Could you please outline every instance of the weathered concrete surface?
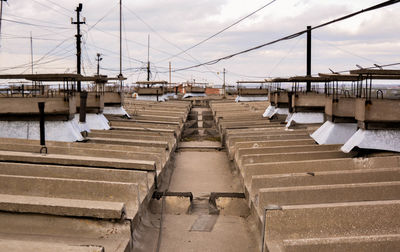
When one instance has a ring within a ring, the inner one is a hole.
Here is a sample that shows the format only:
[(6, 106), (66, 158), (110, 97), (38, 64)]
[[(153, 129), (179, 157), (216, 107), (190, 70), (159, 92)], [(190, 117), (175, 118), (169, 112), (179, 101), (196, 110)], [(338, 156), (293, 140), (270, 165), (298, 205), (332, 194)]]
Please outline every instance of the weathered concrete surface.
[(46, 154), (26, 153), (22, 152), (0, 151), (0, 161), (7, 161), (22, 162), (31, 163), (54, 164), (66, 165), (85, 166), (98, 167), (102, 167), (124, 169), (136, 169), (141, 170), (154, 171), (155, 167), (155, 161), (131, 160), (111, 158), (90, 157), (82, 156), (78, 158), (74, 156), (63, 155), (53, 154)]
[(265, 163), (283, 162), (296, 161), (312, 160), (319, 159), (347, 158), (355, 155), (351, 154), (344, 153), (340, 151), (313, 151), (309, 152), (303, 152), (287, 153), (265, 154), (258, 154), (246, 155), (242, 156), (241, 160), (238, 165), (240, 167), (248, 164)]
[[(288, 206), (283, 206), (281, 210), (273, 210), (267, 211), (266, 218), (266, 237), (268, 246), (273, 247), (285, 240), (296, 239), (319, 238), (359, 236), (380, 235), (399, 234), (400, 230), (400, 204), (398, 200), (392, 201), (380, 201), (362, 202), (340, 203), (323, 204)], [(342, 219), (337, 217), (342, 215)]]
[(283, 243), (284, 251), (289, 252), (308, 252), (331, 251), (345, 251), (364, 252), (387, 251), (400, 251), (400, 234), (394, 234), (392, 235), (377, 235), (363, 236), (341, 237), (310, 239), (284, 240)]
[(122, 222), (113, 222), (97, 220), (65, 217), (57, 217), (45, 215), (27, 214), (17, 214), (0, 212), (0, 239), (25, 241), (28, 242), (33, 241), (47, 242), (63, 244), (70, 246), (93, 246), (104, 247), (106, 251), (114, 251), (123, 252), (130, 247), (130, 223), (126, 221)]
[(123, 134), (116, 132), (112, 132), (114, 133), (89, 133), (88, 136), (89, 139), (109, 139), (113, 141), (120, 140), (118, 139), (129, 140), (134, 140), (138, 142), (139, 143), (144, 143), (149, 142), (147, 143), (153, 144), (157, 142), (165, 142), (169, 145), (168, 146), (169, 149), (173, 149), (176, 144), (176, 142), (175, 138), (168, 137), (162, 136), (152, 136), (128, 134)]
[(124, 217), (125, 207), (123, 202), (109, 202), (103, 201), (83, 200), (56, 198), (43, 197), (0, 194), (0, 211), (19, 213), (34, 213), (61, 216), (86, 217), (104, 219), (120, 219)]
[(189, 231), (192, 225), (199, 216), (197, 215), (165, 215), (164, 224), (163, 237), (160, 251), (164, 252), (169, 251), (203, 251), (240, 252), (245, 251), (254, 252), (259, 251), (259, 246), (257, 241), (251, 235), (252, 232), (249, 228), (245, 218), (234, 216), (218, 216), (215, 224), (213, 227), (211, 232), (203, 232)]
[[(165, 162), (163, 163), (159, 153), (134, 152), (122, 151), (107, 150), (86, 148), (70, 147), (66, 147), (51, 146), (47, 147), (47, 154), (55, 154), (77, 156), (100, 157), (108, 158), (131, 159), (153, 161), (155, 162), (158, 169), (161, 170)], [(0, 141), (0, 150), (9, 151), (23, 152), (40, 153), (40, 146), (31, 144), (21, 144), (1, 143)]]
[(244, 165), (242, 171), (242, 175), (244, 178), (246, 184), (250, 183), (251, 177), (255, 175), (281, 174), (290, 173), (308, 172), (335, 171), (362, 169), (381, 168), (400, 167), (400, 157), (396, 156), (390, 157), (359, 158), (326, 159), (324, 160), (314, 160), (298, 161), (254, 164)]
[(154, 183), (154, 174), (144, 171), (122, 170), (111, 169), (95, 168), (64, 166), (33, 164), (16, 163), (0, 162), (0, 174), (5, 175), (27, 176), (34, 177), (69, 179), (116, 182), (131, 183), (135, 183), (139, 185), (140, 193), (142, 196), (147, 194)]
[(267, 155), (278, 154), (282, 154), (307, 153), (327, 151), (339, 151), (341, 145), (325, 145), (321, 146), (317, 145), (302, 145), (298, 146), (278, 146), (272, 147), (254, 148), (242, 149), (238, 149), (235, 154), (235, 161), (240, 165), (245, 158), (252, 157), (256, 155), (262, 155), (269, 154)]
[(0, 251), (16, 252), (27, 251), (32, 251), (51, 252), (55, 251), (64, 252), (104, 252), (104, 248), (100, 246), (96, 246), (84, 245), (81, 246), (77, 245), (71, 245), (59, 243), (45, 242), (30, 241), (12, 240), (6, 240), (0, 239)]
[(255, 149), (257, 148), (287, 146), (300, 146), (298, 145), (308, 146), (315, 145), (315, 141), (314, 140), (309, 138), (304, 138), (306, 139), (288, 140), (278, 140), (260, 141), (256, 141), (236, 142), (234, 145), (233, 151), (229, 153), (229, 157), (231, 160), (236, 159), (237, 159), (238, 153), (239, 155), (238, 150), (243, 149), (250, 149), (254, 148)]
[(282, 187), (263, 189), (259, 190), (259, 203), (260, 213), (268, 205), (298, 205), (326, 203), (367, 201), (390, 200), (400, 200), (400, 182), (393, 182), (360, 183), (350, 184), (323, 185), (309, 186)]
[(171, 180), (170, 191), (175, 191), (179, 192), (190, 191), (196, 196), (207, 196), (211, 192), (237, 192), (241, 190), (240, 180), (236, 179), (233, 179), (233, 175), (229, 165), (229, 162), (225, 152), (209, 152), (187, 151), (176, 153), (176, 156), (174, 173)]
[(154, 147), (159, 148), (169, 149), (169, 143), (166, 141), (161, 141), (143, 140), (139, 140), (119, 138), (106, 138), (92, 137), (88, 137), (87, 139), (90, 143), (101, 144), (123, 145), (134, 146)]
[(260, 175), (252, 176), (251, 183), (251, 195), (254, 196), (258, 194), (258, 190), (262, 188), (291, 187), (300, 186), (323, 185), (345, 184), (379, 182), (400, 181), (400, 167), (398, 168), (385, 168), (373, 169), (351, 170), (305, 173), (280, 174), (272, 175)]
[(74, 199), (100, 201), (121, 202), (126, 205), (126, 210), (127, 218), (133, 219), (136, 214), (140, 204), (145, 196), (146, 195), (140, 196), (139, 191), (138, 184), (132, 183), (97, 181), (83, 180), (35, 177), (6, 175), (0, 175), (0, 193), (4, 194), (28, 196), (33, 196), (55, 198)]

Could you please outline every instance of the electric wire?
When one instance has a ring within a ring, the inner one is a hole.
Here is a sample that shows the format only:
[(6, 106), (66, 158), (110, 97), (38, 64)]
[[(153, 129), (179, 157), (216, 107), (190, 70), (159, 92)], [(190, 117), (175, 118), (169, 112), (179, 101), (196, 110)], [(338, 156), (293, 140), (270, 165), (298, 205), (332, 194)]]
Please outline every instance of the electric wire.
[(275, 0), (271, 1), (254, 11), (247, 15), (241, 18), (230, 25), (226, 27), (212, 35), (206, 38), (184, 50), (179, 53), (174, 55), (169, 58), (161, 60), (160, 61), (160, 62), (164, 61), (169, 60), (186, 52), (202, 44), (215, 37), (229, 29), (255, 14), (260, 11), (277, 1), (278, 0)]
[[(188, 69), (195, 68), (206, 65), (213, 65), (219, 63), (220, 61), (229, 59), (239, 55), (247, 53), (267, 46), (275, 44), (279, 42), (293, 39), (307, 33), (308, 29), (307, 29), (292, 34), (260, 45), (244, 50), (216, 59), (199, 64), (183, 68), (173, 70), (173, 72), (188, 70)], [(373, 6), (341, 17), (321, 24), (311, 28), (311, 30), (315, 30), (335, 23), (345, 20), (363, 13), (375, 10), (395, 4), (400, 2), (400, 0), (390, 0)]]

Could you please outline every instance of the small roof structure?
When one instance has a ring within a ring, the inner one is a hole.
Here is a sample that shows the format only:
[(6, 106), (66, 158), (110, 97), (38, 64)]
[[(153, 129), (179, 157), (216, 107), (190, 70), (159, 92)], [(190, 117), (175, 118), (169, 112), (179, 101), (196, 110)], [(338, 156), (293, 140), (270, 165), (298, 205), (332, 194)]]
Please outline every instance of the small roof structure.
[(137, 81), (136, 84), (143, 85), (165, 85), (170, 84), (166, 81)]
[(244, 81), (238, 81), (235, 83), (240, 84), (263, 84), (268, 82), (266, 80), (258, 81), (242, 80)]
[(387, 75), (398, 76), (400, 79), (400, 70), (395, 70), (377, 69), (359, 69), (357, 70), (352, 70), (351, 69), (350, 74), (363, 75), (376, 75), (387, 76)]
[(102, 82), (106, 82), (109, 80), (126, 80), (126, 78), (110, 78), (105, 75), (85, 76), (78, 74), (64, 73), (62, 74), (10, 74), (0, 75), (0, 79), (24, 79), (32, 81), (50, 82), (57, 81), (64, 81), (68, 80), (75, 81), (87, 81)]

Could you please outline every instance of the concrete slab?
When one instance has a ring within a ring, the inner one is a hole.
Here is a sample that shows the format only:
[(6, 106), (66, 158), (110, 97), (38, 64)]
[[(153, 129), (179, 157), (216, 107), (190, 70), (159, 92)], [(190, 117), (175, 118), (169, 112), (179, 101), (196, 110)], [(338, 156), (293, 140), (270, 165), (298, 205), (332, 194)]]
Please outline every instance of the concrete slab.
[(90, 142), (88, 143), (103, 144), (121, 145), (136, 146), (153, 147), (160, 148), (169, 149), (169, 143), (166, 141), (162, 141), (142, 140), (136, 140), (120, 138), (104, 138), (94, 137), (90, 137), (86, 139)]
[(70, 179), (80, 180), (103, 181), (113, 182), (134, 183), (138, 184), (140, 192), (140, 195), (147, 195), (154, 182), (154, 173), (149, 173), (145, 171), (119, 170), (112, 169), (92, 168), (82, 167), (60, 166), (52, 165), (32, 164), (16, 163), (0, 162), (0, 174), (5, 175), (9, 175), (51, 178)]
[[(118, 151), (98, 149), (85, 148), (69, 147), (47, 146), (47, 154), (55, 154), (75, 156), (101, 157), (108, 158), (131, 159), (145, 160), (150, 161), (154, 161), (158, 169), (161, 170), (166, 161), (162, 162), (162, 158), (159, 153), (147, 153), (142, 150), (141, 152), (136, 152)], [(40, 153), (41, 146), (30, 144), (15, 144), (1, 143), (0, 141), (0, 150), (9, 151), (23, 152), (34, 153)]]
[(331, 171), (323, 172), (301, 173), (282, 174), (270, 175), (264, 175), (252, 176), (251, 183), (251, 195), (254, 196), (258, 194), (258, 190), (262, 188), (291, 187), (300, 186), (323, 185), (343, 184), (362, 183), (396, 181), (400, 181), (400, 167), (396, 168), (387, 168), (371, 169), (351, 170)]
[(0, 161), (7, 161), (19, 162), (32, 163), (49, 164), (68, 165), (83, 166), (94, 167), (107, 168), (124, 169), (141, 170), (150, 171), (154, 171), (155, 167), (155, 161), (134, 160), (130, 160), (111, 158), (89, 157), (81, 156), (78, 158), (75, 156), (62, 155), (54, 154), (46, 154), (26, 153), (22, 152), (0, 151)]
[(81, 245), (104, 247), (105, 251), (115, 251), (122, 252), (130, 249), (130, 236), (131, 238), (130, 224), (128, 221), (118, 222), (114, 222), (90, 219), (74, 218), (32, 214), (20, 214), (0, 212), (0, 239), (5, 240), (18, 240), (18, 241), (54, 243), (66, 244), (70, 246), (83, 246)]
[(321, 204), (288, 206), (283, 206), (281, 210), (271, 210), (266, 212), (266, 237), (267, 245), (272, 247), (283, 240), (314, 238), (342, 237), (380, 235), (399, 234), (400, 230), (400, 213), (399, 209), (400, 205), (399, 201), (395, 200), (393, 201), (377, 201), (361, 202), (341, 203)]
[(295, 205), (316, 204), (342, 202), (372, 201), (387, 200), (400, 200), (400, 182), (376, 182), (374, 183), (364, 183), (344, 184), (326, 185), (306, 186), (286, 187), (282, 187), (263, 189), (259, 189), (259, 207), (261, 213), (266, 205)]
[(62, 216), (85, 217), (104, 219), (113, 219), (120, 220), (125, 215), (125, 207), (123, 202), (109, 202), (103, 201), (83, 200), (69, 199), (44, 197), (30, 196), (14, 195), (0, 194), (0, 211), (20, 213), (34, 213), (50, 215)]
[(311, 172), (332, 171), (355, 170), (362, 169), (381, 168), (400, 167), (400, 156), (392, 156), (390, 157), (359, 158), (324, 159), (326, 160), (321, 159), (301, 161), (281, 162), (258, 164), (254, 164), (244, 165), (242, 171), (242, 175), (246, 184), (249, 184), (252, 176), (257, 175), (282, 174), (289, 173), (297, 173), (302, 172), (306, 173)]
[(362, 236), (342, 237), (324, 238), (308, 239), (288, 240), (284, 240), (283, 243), (284, 250), (288, 252), (307, 252), (330, 251), (346, 251), (363, 252), (386, 251), (400, 251), (400, 234), (394, 234), (392, 235), (378, 235)]
[(0, 251), (16, 252), (31, 251), (51, 252), (55, 251), (64, 252), (104, 252), (104, 248), (100, 246), (80, 245), (82, 246), (76, 245), (71, 245), (59, 243), (46, 242), (28, 241), (14, 240), (10, 240), (0, 239)]
[(242, 166), (249, 164), (281, 162), (296, 161), (312, 160), (321, 159), (345, 158), (353, 157), (355, 155), (350, 153), (350, 154), (339, 151), (313, 151), (309, 152), (295, 152), (291, 153), (257, 154), (243, 155), (240, 160), (239, 164), (239, 168), (242, 169)]
[(235, 154), (235, 158), (237, 163), (239, 164), (241, 159), (245, 156), (248, 155), (272, 154), (287, 153), (306, 152), (321, 151), (339, 151), (341, 146), (339, 145), (326, 145), (322, 146), (316, 145), (301, 145), (297, 146), (278, 146), (270, 147), (256, 148), (238, 149)]
[(33, 196), (51, 198), (58, 198), (84, 200), (93, 201), (120, 202), (124, 203), (126, 207), (126, 217), (133, 220), (145, 195), (141, 196), (139, 192), (138, 184), (132, 183), (97, 181), (71, 179), (49, 178), (24, 176), (6, 175), (0, 175), (0, 193), (5, 194), (27, 196)]

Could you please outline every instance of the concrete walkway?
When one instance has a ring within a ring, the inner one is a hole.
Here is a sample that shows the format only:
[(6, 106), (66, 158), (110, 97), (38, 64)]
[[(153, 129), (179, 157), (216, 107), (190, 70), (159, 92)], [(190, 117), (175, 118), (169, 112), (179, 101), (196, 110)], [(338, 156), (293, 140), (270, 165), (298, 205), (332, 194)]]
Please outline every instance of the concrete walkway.
[[(169, 190), (173, 192), (192, 192), (194, 197), (192, 214), (188, 215), (180, 215), (164, 214), (161, 248), (160, 251), (164, 252), (189, 251), (239, 251), (258, 251), (258, 244), (253, 236), (254, 232), (250, 230), (251, 225), (247, 221), (247, 219), (239, 216), (208, 215), (208, 198), (211, 192), (243, 192), (239, 179), (232, 172), (226, 152), (212, 151), (184, 151), (176, 154), (174, 169)], [(200, 142), (191, 142), (192, 147), (197, 144), (200, 147), (205, 145)]]

